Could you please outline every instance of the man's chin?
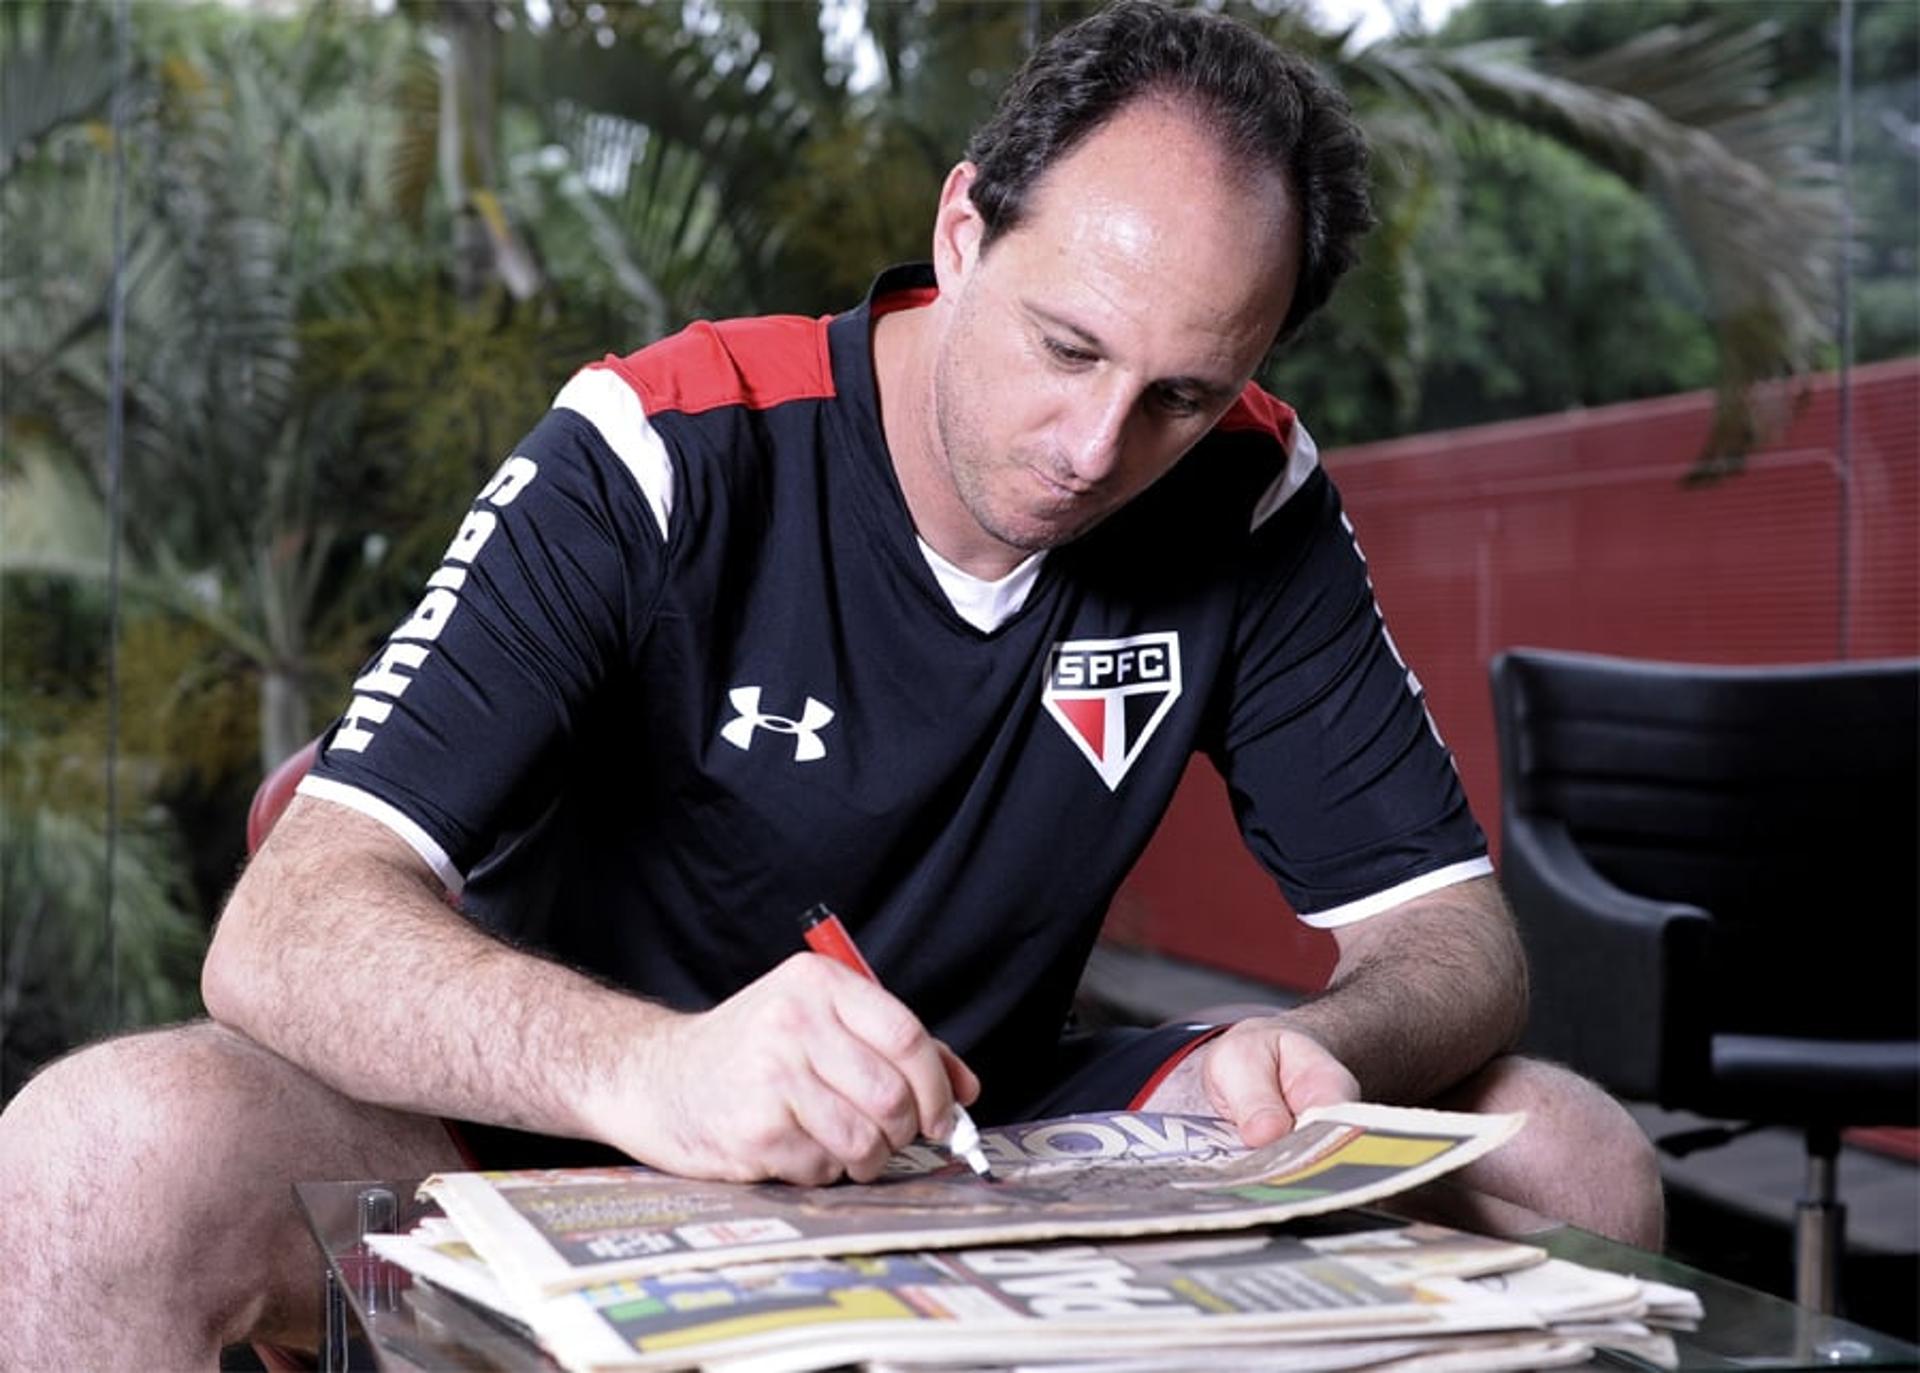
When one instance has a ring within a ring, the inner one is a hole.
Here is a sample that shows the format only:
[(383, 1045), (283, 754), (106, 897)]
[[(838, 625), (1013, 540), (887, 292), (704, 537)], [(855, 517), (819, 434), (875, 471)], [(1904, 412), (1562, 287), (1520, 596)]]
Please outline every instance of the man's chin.
[(1094, 514), (1081, 513), (1072, 518), (1011, 520), (999, 521), (993, 526), (982, 525), (1001, 543), (1028, 555), (1060, 547), (1078, 540), (1095, 527), (1111, 512), (1102, 511)]

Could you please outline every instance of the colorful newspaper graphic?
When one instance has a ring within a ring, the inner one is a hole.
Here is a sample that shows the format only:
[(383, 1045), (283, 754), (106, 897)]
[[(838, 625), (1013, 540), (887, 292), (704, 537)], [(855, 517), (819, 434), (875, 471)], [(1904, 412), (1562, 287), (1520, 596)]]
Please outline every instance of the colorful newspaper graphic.
[(915, 1146), (896, 1156), (886, 1175), (872, 1183), (820, 1187), (692, 1182), (641, 1168), (438, 1174), (423, 1185), (516, 1300), (526, 1302), (590, 1284), (774, 1258), (831, 1256), (1043, 1240), (1235, 1229), (1365, 1204), (1427, 1182), (1483, 1156), (1519, 1130), (1523, 1119), (1351, 1104), (1308, 1111), (1294, 1132), (1261, 1149), (1247, 1150), (1232, 1127), (1214, 1118), (1144, 1113), (1102, 1113), (1007, 1127), (983, 1133), (996, 1178), (984, 1181), (938, 1150)]
[[(878, 1357), (933, 1366), (987, 1360), (1143, 1361), (1141, 1372), (1251, 1358), (1270, 1368), (1284, 1347), (1285, 1366), (1333, 1370), (1446, 1352), (1469, 1360), (1463, 1367), (1544, 1366), (1560, 1332), (1539, 1329), (1548, 1312), (1523, 1296), (1526, 1284), (1490, 1297), (1488, 1287), (1554, 1266), (1537, 1246), (1345, 1213), (1266, 1231), (825, 1259), (795, 1259), (668, 1274), (568, 1292), (525, 1309), (512, 1305), (445, 1219), (429, 1218), (410, 1234), (372, 1237), (373, 1247), (421, 1278), (493, 1308), (576, 1371), (651, 1370), (693, 1365), (733, 1373), (787, 1373)], [(1593, 1273), (1601, 1287), (1579, 1296), (1564, 1277), (1552, 1284), (1553, 1304), (1587, 1306), (1633, 1280)], [(417, 1286), (408, 1299), (427, 1302), (444, 1323), (473, 1321)]]
[(1275, 1345), (1368, 1335), (1423, 1338), (1493, 1330), (1538, 1329), (1542, 1321), (1525, 1306), (1443, 1276), (1395, 1287), (1370, 1276), (1359, 1263), (1319, 1252), (1293, 1236), (1256, 1233), (971, 1249), (781, 1261), (674, 1273), (595, 1287), (544, 1301), (530, 1313), (533, 1329), (561, 1362), (575, 1370), (643, 1370), (747, 1363), (765, 1373), (787, 1373), (873, 1358), (974, 1359), (1069, 1357), (1135, 1353), (1169, 1346)]

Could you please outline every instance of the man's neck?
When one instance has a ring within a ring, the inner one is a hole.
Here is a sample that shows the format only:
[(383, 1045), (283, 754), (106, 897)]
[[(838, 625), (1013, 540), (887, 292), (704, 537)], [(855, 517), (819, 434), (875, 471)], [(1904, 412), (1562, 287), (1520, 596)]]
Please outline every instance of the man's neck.
[(934, 409), (934, 305), (886, 312), (873, 324), (873, 369), (884, 438), (913, 525), (920, 538), (955, 568), (986, 581), (998, 581), (1026, 558), (1025, 552), (1007, 547), (981, 530), (955, 491), (945, 460)]

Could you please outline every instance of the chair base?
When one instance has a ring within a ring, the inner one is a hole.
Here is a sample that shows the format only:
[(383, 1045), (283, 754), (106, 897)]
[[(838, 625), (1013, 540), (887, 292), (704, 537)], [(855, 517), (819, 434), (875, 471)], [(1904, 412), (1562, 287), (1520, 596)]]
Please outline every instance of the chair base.
[(1818, 1126), (1807, 1129), (1807, 1163), (1805, 1193), (1795, 1205), (1795, 1300), (1801, 1307), (1823, 1314), (1837, 1313), (1839, 1267), (1844, 1252), (1845, 1206), (1838, 1198), (1837, 1179), (1839, 1132), (1832, 1126)]

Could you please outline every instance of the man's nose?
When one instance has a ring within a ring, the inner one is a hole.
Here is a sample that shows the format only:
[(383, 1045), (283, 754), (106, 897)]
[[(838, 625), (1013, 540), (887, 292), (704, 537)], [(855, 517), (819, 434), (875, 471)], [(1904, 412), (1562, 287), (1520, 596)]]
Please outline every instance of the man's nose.
[(1127, 423), (1134, 402), (1122, 387), (1104, 388), (1082, 397), (1062, 422), (1060, 430), (1061, 449), (1075, 478), (1084, 483), (1094, 483), (1108, 478), (1119, 464), (1123, 450)]

